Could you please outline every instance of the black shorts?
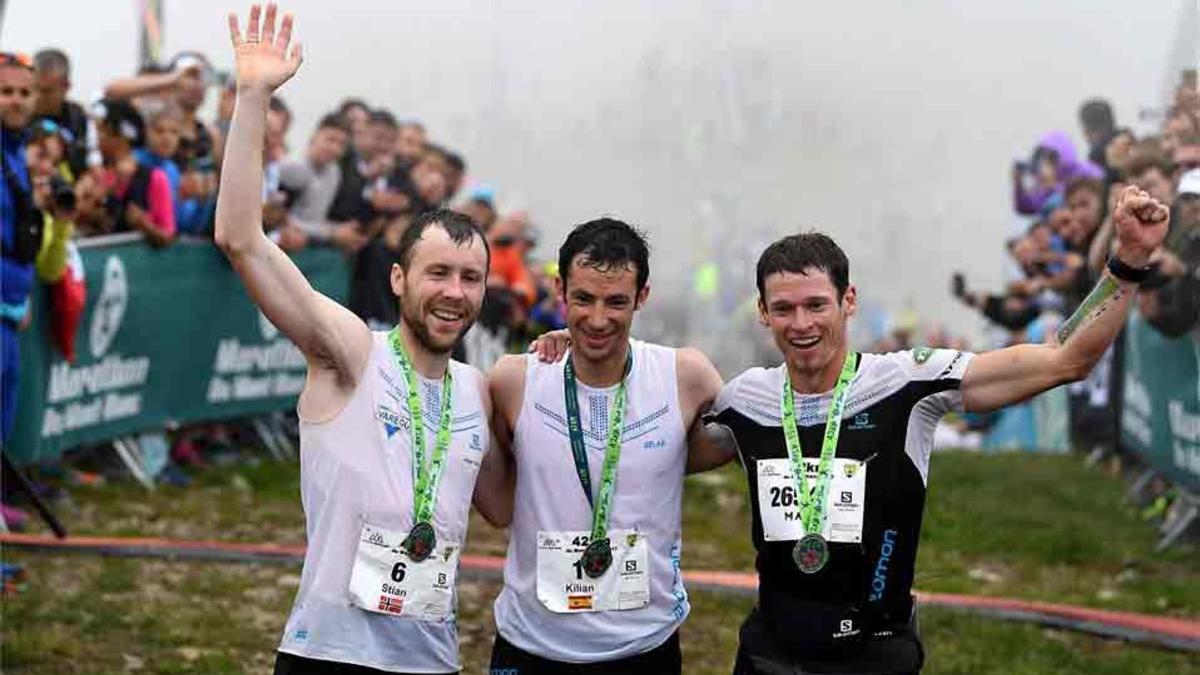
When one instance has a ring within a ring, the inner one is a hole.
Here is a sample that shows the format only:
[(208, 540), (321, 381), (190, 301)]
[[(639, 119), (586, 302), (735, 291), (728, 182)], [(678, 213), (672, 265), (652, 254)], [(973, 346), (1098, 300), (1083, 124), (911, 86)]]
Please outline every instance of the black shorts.
[(918, 675), (923, 664), (923, 648), (918, 637), (915, 612), (911, 628), (903, 634), (889, 639), (863, 641), (848, 649), (844, 655), (836, 656), (832, 655), (817, 659), (800, 658), (780, 646), (764, 624), (764, 620), (756, 607), (742, 625), (739, 635), (739, 645), (733, 675)]
[(525, 652), (497, 634), (493, 648), (489, 675), (679, 675), (681, 671), (681, 653), (677, 631), (661, 645), (647, 652), (617, 660), (585, 664), (561, 662), (550, 660)]
[[(273, 673), (277, 675), (406, 675), (402, 673), (396, 673), (354, 664), (307, 658), (283, 652), (278, 652)], [(458, 675), (455, 673), (447, 675)]]

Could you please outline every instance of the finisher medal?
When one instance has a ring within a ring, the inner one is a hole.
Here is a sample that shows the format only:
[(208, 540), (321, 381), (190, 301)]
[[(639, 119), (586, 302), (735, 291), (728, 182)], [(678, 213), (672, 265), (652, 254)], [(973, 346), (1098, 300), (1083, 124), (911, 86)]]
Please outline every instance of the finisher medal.
[(824, 538), (818, 534), (807, 534), (796, 543), (792, 552), (793, 559), (797, 567), (806, 574), (813, 574), (820, 571), (825, 565), (829, 556), (828, 546)]
[(419, 563), (428, 558), (436, 548), (437, 538), (432, 523), (438, 488), (446, 463), (446, 458), (451, 438), (452, 404), (452, 378), (448, 368), (443, 378), (442, 395), (442, 407), (432, 453), (427, 453), (427, 448), (420, 396), (417, 379), (397, 326), (390, 332), (389, 339), (397, 365), (403, 374), (407, 387), (407, 406), (410, 417), (410, 448), (412, 459), (414, 524), (402, 545), (410, 559)]
[(419, 522), (412, 528), (402, 544), (410, 559), (419, 563), (428, 558), (436, 546), (436, 534), (431, 524), (427, 522)]
[(585, 550), (580, 560), (583, 571), (591, 578), (600, 578), (612, 564), (612, 553), (609, 539), (605, 538), (593, 541)]
[(799, 502), (804, 535), (795, 545), (792, 552), (793, 561), (802, 573), (815, 574), (825, 567), (829, 557), (829, 546), (822, 534), (827, 518), (827, 496), (832, 476), (832, 466), (840, 433), (841, 420), (849, 385), (854, 376), (857, 358), (855, 352), (848, 352), (833, 392), (825, 428), (816, 480), (810, 492), (797, 426), (793, 392), (786, 369), (784, 374), (781, 398), (782, 420), (785, 441)]
[(632, 346), (626, 359), (624, 374), (618, 386), (609, 416), (600, 486), (597, 497), (593, 500), (590, 473), (583, 436), (578, 400), (575, 371), (572, 358), (568, 357), (564, 370), (564, 394), (569, 436), (577, 473), (583, 492), (593, 508), (593, 521), (589, 544), (577, 563), (590, 578), (599, 578), (610, 568), (613, 558), (608, 532), (611, 508), (621, 447), (626, 391), (626, 380), (632, 368)]

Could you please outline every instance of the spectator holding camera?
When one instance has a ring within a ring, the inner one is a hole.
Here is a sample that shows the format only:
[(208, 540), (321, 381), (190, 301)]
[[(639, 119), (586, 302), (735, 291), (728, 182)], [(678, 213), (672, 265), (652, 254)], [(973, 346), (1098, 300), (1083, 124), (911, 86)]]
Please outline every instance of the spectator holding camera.
[(65, 53), (57, 49), (43, 49), (34, 55), (35, 78), (37, 91), (36, 116), (38, 121), (50, 121), (58, 127), (66, 145), (65, 159), (71, 171), (70, 180), (86, 171), (88, 167), (88, 149), (87, 145), (89, 121), (87, 114), (83, 107), (67, 98), (70, 87), (70, 61)]
[(61, 277), (67, 265), (67, 245), (73, 234), (73, 221), (76, 204), (76, 196), (71, 185), (62, 174), (60, 167), (64, 159), (65, 146), (59, 132), (39, 124), (34, 127), (25, 148), (25, 161), (31, 184), (33, 205), (42, 215), (42, 236), (35, 264), (37, 275), (43, 282), (53, 283)]
[(1078, 160), (1073, 142), (1064, 132), (1054, 131), (1045, 135), (1039, 142), (1029, 163), (1017, 162), (1013, 170), (1013, 199), (1016, 212), (1023, 215), (1045, 214), (1063, 203), (1063, 191), (1068, 182), (1078, 177), (1099, 177), (1103, 173), (1097, 166)]

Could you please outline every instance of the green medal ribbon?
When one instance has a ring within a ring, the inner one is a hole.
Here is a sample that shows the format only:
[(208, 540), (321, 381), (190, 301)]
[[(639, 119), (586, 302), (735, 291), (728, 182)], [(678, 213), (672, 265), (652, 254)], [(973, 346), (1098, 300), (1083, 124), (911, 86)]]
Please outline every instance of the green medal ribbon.
[(621, 382), (618, 386), (608, 422), (604, 460), (598, 496), (593, 500), (590, 473), (583, 436), (577, 391), (577, 385), (573, 359), (569, 356), (564, 368), (564, 392), (569, 436), (577, 474), (582, 488), (593, 510), (593, 521), (589, 546), (581, 560), (582, 568), (593, 578), (600, 576), (611, 563), (611, 551), (608, 539), (608, 528), (611, 505), (615, 490), (616, 471), (620, 455), (626, 392), (625, 379), (632, 369), (632, 348), (630, 348)]
[(781, 400), (783, 429), (791, 467), (798, 492), (797, 499), (801, 507), (801, 521), (806, 535), (821, 535), (827, 514), (827, 496), (833, 473), (832, 466), (841, 427), (842, 414), (849, 385), (855, 374), (857, 354), (851, 351), (847, 353), (833, 393), (825, 428), (816, 483), (811, 496), (808, 487), (808, 482), (797, 427), (793, 392), (786, 368), (784, 374)]
[(433, 453), (426, 460), (427, 448), (420, 396), (416, 374), (401, 338), (399, 326), (395, 326), (389, 334), (390, 345), (397, 364), (404, 376), (407, 387), (407, 405), (410, 418), (410, 431), (413, 473), (414, 528), (407, 541), (410, 545), (406, 547), (415, 560), (423, 560), (432, 551), (435, 541), (431, 524), (441, 477), (446, 464), (446, 457), (451, 438), (452, 404), (452, 377), (448, 368), (443, 378), (442, 407)]

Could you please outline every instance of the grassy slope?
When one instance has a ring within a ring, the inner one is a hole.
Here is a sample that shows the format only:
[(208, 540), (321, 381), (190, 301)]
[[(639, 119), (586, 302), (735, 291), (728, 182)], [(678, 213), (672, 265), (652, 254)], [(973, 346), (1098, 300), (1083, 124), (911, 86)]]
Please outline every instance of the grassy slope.
[[(1121, 484), (1066, 457), (948, 455), (935, 456), (919, 566), (920, 589), (994, 594), (1195, 617), (1200, 605), (1195, 549), (1152, 555), (1152, 530), (1121, 504)], [(31, 575), (26, 591), (3, 601), (3, 672), (48, 673), (170, 672), (268, 672), (276, 642), (299, 580), (297, 568), (50, 556), (4, 550), (4, 559), (25, 564)], [(163, 489), (148, 495), (130, 483), (74, 492), (78, 508), (62, 514), (75, 534), (132, 534), (295, 543), (303, 539), (296, 466), (267, 464), (211, 472), (187, 490)], [(1019, 624), (987, 620), (942, 610), (923, 610), (922, 625), (929, 653), (929, 673), (1200, 673), (1193, 658)], [(753, 562), (746, 533), (748, 514), (739, 469), (734, 467), (689, 480), (685, 510), (685, 568), (751, 570)], [(683, 628), (686, 674), (729, 673), (738, 625), (750, 607), (750, 600), (708, 593), (693, 593), (693, 614)], [(483, 672), (493, 633), (489, 606), (499, 588), (495, 582), (464, 582), (460, 590), (460, 629), (465, 673)], [(469, 547), (473, 553), (503, 554), (504, 535), (476, 522)], [(246, 513), (255, 513), (255, 523), (245, 523)]]

